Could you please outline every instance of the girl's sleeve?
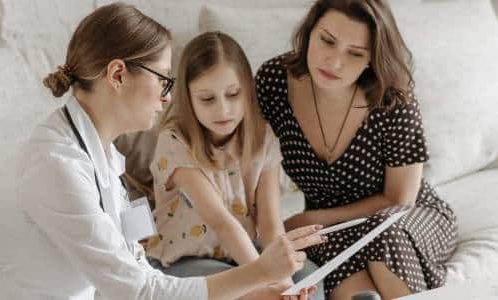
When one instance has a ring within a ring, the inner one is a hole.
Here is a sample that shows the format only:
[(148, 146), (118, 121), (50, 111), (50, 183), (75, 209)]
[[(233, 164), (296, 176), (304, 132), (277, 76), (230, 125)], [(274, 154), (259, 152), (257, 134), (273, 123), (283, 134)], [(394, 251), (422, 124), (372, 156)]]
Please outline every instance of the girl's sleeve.
[(278, 139), (273, 132), (269, 125), (267, 125), (265, 143), (265, 157), (263, 166), (263, 170), (271, 169), (279, 165), (283, 159), (281, 153), (280, 148), (280, 144)]
[(171, 130), (165, 130), (160, 132), (153, 159), (150, 166), (150, 170), (153, 176), (155, 196), (158, 201), (161, 197), (162, 193), (166, 191), (166, 185), (176, 169), (180, 167), (193, 167), (194, 163), (189, 148), (180, 136), (175, 132)]

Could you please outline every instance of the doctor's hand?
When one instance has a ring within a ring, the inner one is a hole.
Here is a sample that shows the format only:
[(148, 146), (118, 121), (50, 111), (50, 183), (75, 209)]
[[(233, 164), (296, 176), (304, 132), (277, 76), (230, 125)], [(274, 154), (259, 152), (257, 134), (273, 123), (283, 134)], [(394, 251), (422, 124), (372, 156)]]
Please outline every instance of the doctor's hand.
[[(311, 286), (313, 287), (305, 288), (301, 289), (299, 295), (287, 296), (282, 296), (282, 299), (285, 300), (308, 300), (308, 296), (309, 297), (313, 296), (316, 292), (317, 289), (316, 286)], [(285, 291), (285, 289), (281, 291)], [(287, 286), (286, 290), (288, 288)]]
[(255, 263), (259, 265), (259, 269), (266, 282), (272, 284), (284, 280), (302, 268), (306, 258), (305, 252), (299, 250), (325, 242), (328, 239), (324, 236), (320, 236), (318, 232), (322, 227), (321, 225), (311, 225), (304, 227), (298, 228), (276, 238), (268, 245)]
[(269, 300), (307, 300), (308, 298), (316, 293), (316, 287), (314, 286), (301, 290), (299, 295), (287, 296), (281, 296), (281, 293), (288, 289), (291, 286), (284, 284), (280, 283), (278, 284), (270, 285), (270, 286), (258, 289), (243, 297), (244, 300), (258, 300), (262, 299)]

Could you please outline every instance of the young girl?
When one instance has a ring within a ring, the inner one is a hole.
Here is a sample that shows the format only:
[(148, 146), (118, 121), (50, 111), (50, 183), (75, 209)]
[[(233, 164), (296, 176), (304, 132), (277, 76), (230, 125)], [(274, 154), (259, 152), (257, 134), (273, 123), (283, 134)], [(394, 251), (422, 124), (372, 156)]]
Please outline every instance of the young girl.
[[(197, 37), (187, 45), (180, 62), (172, 112), (163, 119), (156, 149), (150, 168), (153, 175), (156, 206), (154, 214), (160, 238), (149, 242), (148, 254), (156, 266), (161, 263), (166, 273), (180, 275), (207, 274), (232, 266), (211, 260), (211, 265), (203, 257), (228, 262), (233, 260), (241, 266), (258, 258), (258, 252), (252, 241), (258, 240), (264, 249), (276, 236), (285, 233), (279, 214), (279, 166), (281, 159), (278, 141), (260, 115), (250, 66), (242, 49), (231, 37), (219, 32), (208, 32)], [(285, 283), (293, 284), (290, 278)], [(180, 267), (175, 268), (175, 261)]]

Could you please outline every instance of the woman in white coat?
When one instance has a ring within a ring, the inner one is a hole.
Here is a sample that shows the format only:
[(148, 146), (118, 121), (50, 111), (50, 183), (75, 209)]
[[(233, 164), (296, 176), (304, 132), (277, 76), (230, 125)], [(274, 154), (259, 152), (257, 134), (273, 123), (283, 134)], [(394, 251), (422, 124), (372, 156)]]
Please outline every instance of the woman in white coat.
[[(123, 223), (139, 225), (146, 218), (128, 218), (131, 207), (118, 177), (124, 172), (124, 159), (112, 145), (113, 140), (123, 133), (151, 128), (157, 115), (162, 109), (162, 102), (171, 100), (169, 93), (175, 81), (169, 75), (171, 63), (171, 39), (168, 30), (133, 7), (121, 4), (112, 4), (98, 9), (83, 19), (74, 33), (69, 45), (65, 64), (43, 82), (59, 98), (72, 87), (73, 95), (63, 107), (54, 112), (35, 130), (22, 155), (17, 201), (8, 212), (0, 237), (3, 242), (0, 252), (0, 299), (94, 299), (96, 294), (111, 299), (233, 299), (248, 293), (258, 293), (265, 299), (280, 292), (272, 283), (280, 281), (302, 267), (306, 255), (298, 249), (321, 242), (322, 238), (317, 233), (317, 225), (303, 228), (276, 239), (255, 262), (221, 273), (206, 277), (178, 278), (167, 276), (151, 268), (145, 259), (142, 248), (123, 228)], [(303, 290), (299, 299), (305, 299), (308, 290)]]

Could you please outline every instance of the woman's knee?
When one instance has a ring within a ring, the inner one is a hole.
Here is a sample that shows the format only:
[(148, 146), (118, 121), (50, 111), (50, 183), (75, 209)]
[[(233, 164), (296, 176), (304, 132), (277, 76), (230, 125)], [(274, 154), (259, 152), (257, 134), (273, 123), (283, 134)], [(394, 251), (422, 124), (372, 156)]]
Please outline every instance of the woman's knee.
[(352, 275), (344, 280), (336, 287), (329, 293), (329, 299), (338, 300), (350, 300), (352, 296), (362, 291), (368, 290), (377, 291), (377, 289), (371, 278), (369, 274), (365, 269)]

